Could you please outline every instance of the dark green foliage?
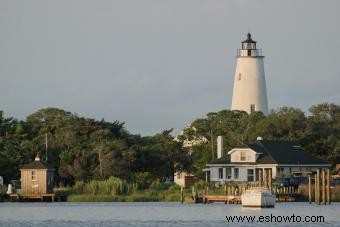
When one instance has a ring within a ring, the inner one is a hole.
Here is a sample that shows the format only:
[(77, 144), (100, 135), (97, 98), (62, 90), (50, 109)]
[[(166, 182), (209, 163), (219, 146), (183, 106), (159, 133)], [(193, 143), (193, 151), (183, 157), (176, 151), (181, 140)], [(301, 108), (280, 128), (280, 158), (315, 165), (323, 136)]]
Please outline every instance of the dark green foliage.
[(46, 134), (48, 139), (48, 151), (47, 156), (48, 164), (56, 169), (58, 185), (69, 185), (77, 181), (87, 182), (96, 179), (106, 179), (112, 176), (117, 177), (131, 181), (138, 172), (149, 172), (152, 178), (148, 184), (157, 179), (165, 179), (171, 177), (176, 169), (182, 169), (190, 165), (190, 158), (188, 154), (182, 147), (170, 134), (172, 130), (168, 130), (154, 136), (144, 137), (131, 134), (124, 128), (124, 123), (116, 121), (112, 123), (104, 120), (99, 121), (87, 118), (83, 118), (69, 112), (54, 108), (46, 108), (38, 111), (27, 117), (26, 121), (18, 121), (12, 118), (5, 118), (2, 111), (0, 114), (0, 175), (4, 177), (6, 183), (13, 179), (20, 179), (19, 170), (22, 165), (33, 161), (38, 152), (42, 160), (46, 161), (45, 148), (45, 140)]
[[(269, 140), (287, 140), (299, 142), (306, 151), (334, 164), (340, 162), (340, 106), (333, 104), (324, 103), (310, 107), (310, 116), (298, 109), (285, 107), (271, 112), (267, 117), (258, 111), (248, 115), (245, 111), (234, 111), (224, 110), (207, 114), (206, 118), (198, 119), (192, 122), (191, 126), (183, 130), (183, 134), (178, 136), (176, 141), (171, 134), (173, 130), (166, 130), (153, 136), (144, 137), (129, 133), (124, 127), (124, 123), (116, 121), (112, 123), (107, 121), (84, 118), (70, 112), (54, 108), (42, 109), (32, 114), (24, 121), (19, 121), (10, 117), (6, 118), (0, 110), (0, 175), (4, 177), (6, 183), (13, 179), (20, 179), (19, 170), (22, 165), (31, 162), (38, 152), (42, 160), (46, 160), (45, 151), (45, 136), (48, 136), (48, 164), (56, 169), (57, 185), (73, 185), (76, 181), (85, 184), (93, 180), (106, 180), (110, 177), (117, 177), (136, 184), (139, 189), (148, 189), (153, 182), (162, 182), (166, 179), (172, 177), (174, 172), (180, 170), (194, 173), (203, 178), (202, 168), (210, 161), (216, 157), (216, 138), (219, 134), (225, 137), (224, 151), (226, 152), (235, 146), (253, 141), (259, 136)], [(189, 149), (182, 146), (185, 140), (193, 141), (204, 138), (203, 142), (194, 145)], [(154, 188), (160, 186), (154, 183)]]
[(310, 115), (307, 115), (299, 109), (283, 107), (271, 112), (268, 116), (264, 116), (261, 112), (255, 112), (249, 115), (245, 112), (224, 110), (214, 113), (208, 113), (206, 118), (194, 120), (190, 127), (185, 129), (183, 135), (179, 136), (180, 141), (191, 140), (196, 140), (201, 138), (205, 138), (206, 142), (192, 146), (190, 150), (193, 161), (193, 172), (198, 176), (203, 177), (202, 170), (207, 162), (209, 162), (216, 157), (216, 140), (217, 136), (221, 135), (225, 138), (224, 149), (225, 153), (236, 146), (253, 141), (259, 136), (269, 140), (283, 140), (294, 141), (302, 145), (306, 151), (333, 164), (340, 163), (340, 106), (333, 104), (324, 103), (310, 107)]

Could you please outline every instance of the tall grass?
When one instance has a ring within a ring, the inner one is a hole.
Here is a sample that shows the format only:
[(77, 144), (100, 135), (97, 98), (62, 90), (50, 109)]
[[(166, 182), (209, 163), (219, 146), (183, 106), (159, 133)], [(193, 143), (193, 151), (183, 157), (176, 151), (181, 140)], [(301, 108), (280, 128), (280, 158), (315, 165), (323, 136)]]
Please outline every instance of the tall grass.
[(4, 201), (4, 200), (8, 199), (8, 196), (6, 192), (7, 192), (7, 187), (4, 185), (0, 185), (0, 201)]
[(156, 181), (153, 182), (149, 185), (148, 189), (144, 189), (144, 186), (139, 187), (139, 183), (129, 183), (119, 178), (111, 177), (106, 180), (99, 181), (97, 180), (92, 180), (88, 182), (84, 182), (82, 181), (76, 182), (72, 189), (68, 190), (73, 192), (73, 194), (68, 194), (68, 201), (73, 202), (105, 202), (103, 201), (112, 202), (130, 202), (153, 201), (179, 201), (180, 197), (180, 187), (174, 184), (167, 184)]
[(117, 195), (126, 195), (133, 192), (136, 188), (136, 185), (127, 183), (126, 181), (119, 178), (113, 177), (111, 177), (106, 180), (101, 181), (95, 180), (91, 180), (91, 181), (87, 183), (81, 182), (77, 182), (74, 187), (76, 189), (81, 193), (92, 195), (96, 195), (101, 194), (114, 196)]

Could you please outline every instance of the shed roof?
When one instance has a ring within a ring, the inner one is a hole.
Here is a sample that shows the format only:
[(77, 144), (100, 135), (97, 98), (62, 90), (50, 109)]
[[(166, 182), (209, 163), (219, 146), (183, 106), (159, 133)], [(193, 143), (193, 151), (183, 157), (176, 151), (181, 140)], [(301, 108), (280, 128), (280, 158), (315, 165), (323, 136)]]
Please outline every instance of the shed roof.
[(33, 162), (26, 164), (20, 168), (23, 169), (54, 169), (52, 168), (51, 168), (47, 165), (44, 163), (40, 161), (33, 161)]

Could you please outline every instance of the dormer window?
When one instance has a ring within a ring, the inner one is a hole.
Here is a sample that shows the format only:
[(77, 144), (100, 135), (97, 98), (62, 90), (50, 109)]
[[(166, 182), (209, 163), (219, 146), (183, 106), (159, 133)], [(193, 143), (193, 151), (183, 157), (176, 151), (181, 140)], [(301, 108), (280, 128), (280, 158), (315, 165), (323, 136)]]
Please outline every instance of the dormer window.
[(240, 161), (246, 161), (246, 152), (245, 151), (241, 151), (240, 157)]

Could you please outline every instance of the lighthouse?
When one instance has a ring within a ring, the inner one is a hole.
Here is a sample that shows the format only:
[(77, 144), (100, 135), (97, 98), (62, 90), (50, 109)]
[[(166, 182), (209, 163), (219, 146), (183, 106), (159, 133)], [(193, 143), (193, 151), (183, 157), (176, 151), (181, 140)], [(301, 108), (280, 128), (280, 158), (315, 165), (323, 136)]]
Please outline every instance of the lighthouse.
[(264, 115), (268, 115), (268, 107), (266, 89), (265, 75), (264, 70), (264, 65), (263, 61), (264, 57), (261, 52), (261, 50), (256, 48), (256, 41), (253, 40), (250, 33), (247, 34), (247, 39), (242, 42), (242, 48), (237, 50), (237, 56), (236, 69), (234, 79), (234, 83), (232, 101), (231, 110), (241, 110), (245, 111), (249, 113), (256, 111), (261, 111)]

